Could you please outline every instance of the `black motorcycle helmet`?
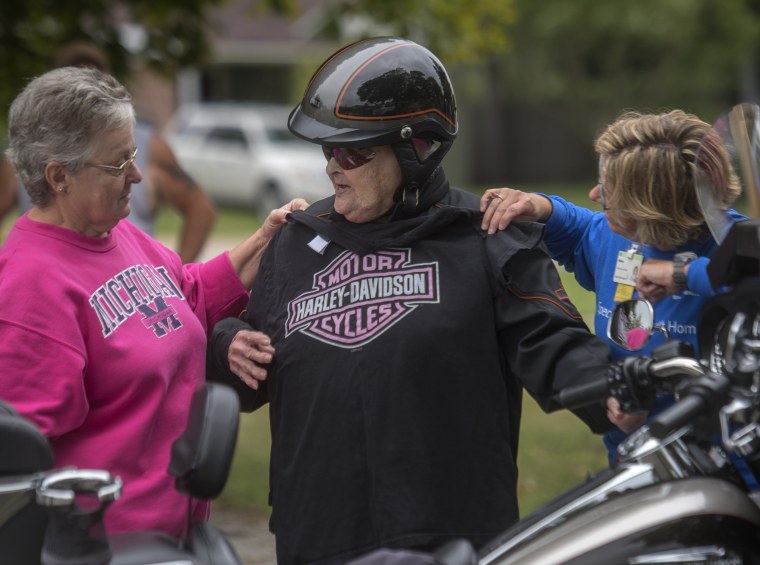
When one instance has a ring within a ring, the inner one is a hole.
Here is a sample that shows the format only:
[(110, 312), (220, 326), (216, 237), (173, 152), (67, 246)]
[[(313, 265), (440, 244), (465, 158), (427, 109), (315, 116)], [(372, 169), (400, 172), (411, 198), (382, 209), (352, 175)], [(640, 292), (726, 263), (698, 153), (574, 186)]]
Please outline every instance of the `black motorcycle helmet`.
[(359, 41), (341, 49), (325, 61), (311, 78), (301, 103), (289, 114), (288, 127), (297, 136), (311, 142), (330, 147), (364, 147), (390, 145), (396, 154), (402, 172), (402, 183), (394, 199), (401, 204), (401, 215), (413, 215), (423, 208), (420, 203), (426, 187), (457, 134), (456, 102), (451, 82), (443, 65), (429, 50), (409, 40), (391, 37), (379, 37)]

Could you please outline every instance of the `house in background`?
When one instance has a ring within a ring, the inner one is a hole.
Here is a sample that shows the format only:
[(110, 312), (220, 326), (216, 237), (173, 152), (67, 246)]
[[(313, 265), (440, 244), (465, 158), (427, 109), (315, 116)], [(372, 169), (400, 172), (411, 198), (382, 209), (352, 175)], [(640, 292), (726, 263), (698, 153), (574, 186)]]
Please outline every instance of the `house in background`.
[[(165, 127), (178, 107), (187, 103), (224, 101), (277, 103), (293, 106), (297, 104), (311, 76), (321, 62), (340, 47), (339, 43), (318, 39), (324, 6), (324, 0), (300, 0), (300, 11), (298, 16), (292, 19), (263, 12), (257, 6), (257, 0), (237, 0), (209, 11), (208, 23), (212, 53), (209, 63), (201, 67), (182, 69), (173, 81), (159, 76), (143, 66), (137, 65), (130, 87), (138, 114), (161, 128)], [(462, 148), (457, 151), (457, 143), (447, 158), (447, 171), (453, 182), (461, 184), (457, 179), (463, 177), (455, 172), (463, 168), (456, 164), (464, 159), (466, 145), (462, 143)]]
[(337, 48), (337, 44), (314, 39), (320, 23), (323, 3), (319, 0), (301, 0), (301, 14), (292, 19), (263, 12), (257, 8), (257, 0), (238, 0), (209, 11), (208, 23), (212, 53), (209, 63), (200, 68), (187, 68), (180, 71), (174, 81), (168, 80), (139, 65), (135, 70), (135, 77), (131, 87), (138, 112), (160, 127), (164, 127), (178, 106), (186, 103), (208, 101), (249, 101), (279, 103), (293, 105), (297, 102), (312, 72), (319, 63)]

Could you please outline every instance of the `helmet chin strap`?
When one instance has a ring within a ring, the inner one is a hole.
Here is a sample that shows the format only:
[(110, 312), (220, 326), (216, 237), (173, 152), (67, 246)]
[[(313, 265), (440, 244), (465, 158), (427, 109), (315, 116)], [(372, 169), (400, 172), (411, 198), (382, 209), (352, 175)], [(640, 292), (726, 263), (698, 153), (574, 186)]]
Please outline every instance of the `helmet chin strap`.
[(402, 187), (399, 202), (399, 207), (401, 215), (406, 216), (410, 216), (415, 214), (419, 205), (420, 199), (420, 187), (416, 183), (412, 182)]
[(392, 215), (392, 219), (415, 216), (437, 202), (444, 195), (431, 193), (428, 189), (435, 179), (444, 172), (438, 167), (440, 162), (450, 146), (450, 143), (442, 145), (436, 154), (427, 159), (424, 163), (420, 163), (415, 152), (411, 141), (406, 140), (391, 145), (401, 169), (402, 181), (394, 196), (395, 208)]

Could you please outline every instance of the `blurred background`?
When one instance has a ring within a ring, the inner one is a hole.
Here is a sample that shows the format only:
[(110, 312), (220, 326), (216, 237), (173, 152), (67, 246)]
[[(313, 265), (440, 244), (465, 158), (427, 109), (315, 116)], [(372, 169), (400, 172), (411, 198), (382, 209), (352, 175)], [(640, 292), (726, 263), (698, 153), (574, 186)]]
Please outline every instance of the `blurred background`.
[(595, 0), (226, 0), (66, 0), (8, 0), (0, 8), (0, 120), (4, 120), (10, 101), (29, 78), (51, 68), (54, 51), (71, 39), (86, 39), (106, 49), (115, 74), (131, 88), (139, 113), (162, 128), (181, 105), (199, 102), (265, 102), (292, 106), (298, 101), (312, 72), (325, 57), (347, 42), (370, 35), (397, 34), (422, 42), (436, 53), (453, 76), (460, 116), (460, 135), (447, 160), (447, 171), (455, 185), (476, 186), (491, 184), (592, 182), (597, 168), (591, 147), (593, 136), (623, 109), (685, 109), (711, 122), (732, 103), (757, 101), (760, 39), (760, 0), (638, 0), (634, 2)]
[[(182, 163), (221, 207), (206, 256), (228, 247), (257, 227), (259, 211), (290, 195), (289, 190), (323, 190), (324, 159), (316, 159), (315, 170), (292, 171), (288, 163), (307, 161), (310, 157), (281, 159), (285, 110), (296, 105), (315, 67), (341, 45), (370, 35), (399, 35), (416, 40), (435, 52), (450, 72), (458, 101), (460, 134), (444, 165), (453, 184), (477, 192), (489, 186), (508, 186), (562, 194), (582, 205), (598, 174), (591, 142), (604, 126), (625, 109), (660, 111), (678, 107), (711, 122), (736, 102), (758, 102), (760, 71), (760, 0), (572, 0), (139, 0), (120, 2), (109, 0), (5, 0), (0, 6), (0, 149), (5, 149), (7, 108), (28, 79), (51, 68), (54, 54), (61, 45), (77, 39), (92, 42), (107, 52), (115, 75), (131, 88), (139, 114), (166, 132)], [(542, 415), (527, 399), (520, 451), (520, 496), (524, 514), (606, 463), (602, 444), (568, 414)], [(267, 414), (266, 409), (244, 418), (234, 474), (222, 500), (225, 505), (266, 510), (268, 446)], [(590, 323), (594, 301), (567, 276), (568, 292)], [(177, 232), (176, 217), (166, 210), (159, 219), (159, 237), (170, 239)], [(265, 124), (262, 115), (277, 116), (279, 124)], [(0, 227), (0, 239), (14, 218), (12, 214)], [(209, 175), (226, 158), (238, 160)], [(264, 142), (276, 148), (261, 158)], [(247, 170), (231, 168), (246, 163)]]

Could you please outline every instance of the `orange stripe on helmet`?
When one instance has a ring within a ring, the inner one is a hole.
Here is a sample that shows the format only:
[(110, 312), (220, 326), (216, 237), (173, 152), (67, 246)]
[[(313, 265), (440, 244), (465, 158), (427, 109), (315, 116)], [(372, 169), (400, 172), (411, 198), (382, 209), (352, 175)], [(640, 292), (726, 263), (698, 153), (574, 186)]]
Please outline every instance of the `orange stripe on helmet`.
[(377, 59), (396, 49), (411, 46), (417, 46), (413, 43), (409, 42), (391, 46), (372, 57), (360, 66), (351, 76), (342, 89), (338, 97), (335, 109), (335, 115), (340, 118), (361, 121), (380, 121), (404, 118), (409, 118), (430, 113), (432, 112), (440, 116), (455, 129), (457, 128), (456, 123), (452, 122), (446, 115), (436, 108), (430, 108), (410, 113), (378, 117), (368, 116), (355, 116), (344, 114), (339, 111), (343, 97), (354, 79), (371, 63)]

